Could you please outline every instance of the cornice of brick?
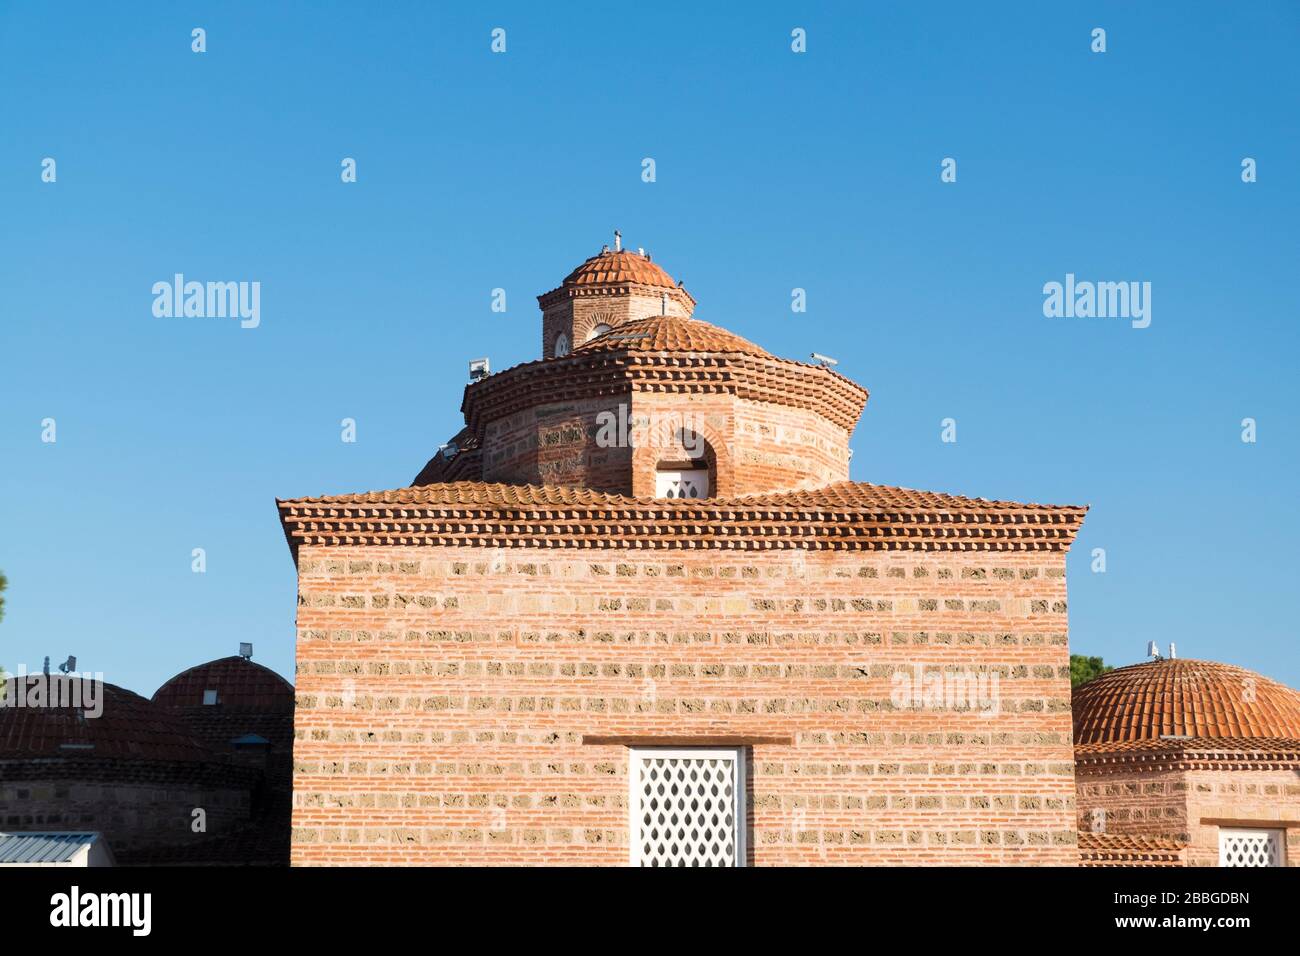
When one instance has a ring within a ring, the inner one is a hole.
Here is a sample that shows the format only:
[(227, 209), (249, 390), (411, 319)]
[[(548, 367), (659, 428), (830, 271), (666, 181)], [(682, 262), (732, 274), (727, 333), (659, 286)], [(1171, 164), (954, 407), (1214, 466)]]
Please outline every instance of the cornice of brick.
[(1264, 738), (1256, 739), (1225, 738), (1221, 740), (1207, 739), (1181, 740), (1154, 740), (1076, 745), (1076, 773), (1087, 775), (1126, 772), (1137, 770), (1165, 771), (1182, 770), (1287, 770), (1300, 769), (1300, 740)]
[(669, 287), (629, 282), (616, 284), (593, 286), (562, 286), (537, 296), (539, 307), (544, 310), (564, 301), (577, 298), (598, 297), (613, 297), (639, 295), (656, 298), (665, 293), (678, 300), (687, 302), (692, 310), (697, 303), (691, 294), (682, 286)]
[(1087, 508), (984, 501), (846, 481), (815, 490), (722, 499), (676, 499), (636, 498), (572, 488), (454, 482), (363, 494), (277, 501), (286, 537), (296, 556), (299, 545), (465, 546), (556, 549), (1027, 552), (1062, 553), (1069, 549), (1086, 513)]
[(828, 368), (771, 357), (734, 352), (699, 353), (681, 352), (646, 352), (628, 349), (589, 352), (579, 351), (561, 358), (542, 359), (515, 366), (466, 387), (461, 407), (468, 428), (481, 438), (486, 423), (541, 405), (642, 392), (690, 394), (731, 394), (743, 399), (812, 410), (850, 433), (855, 427), (869, 397), (866, 389)]

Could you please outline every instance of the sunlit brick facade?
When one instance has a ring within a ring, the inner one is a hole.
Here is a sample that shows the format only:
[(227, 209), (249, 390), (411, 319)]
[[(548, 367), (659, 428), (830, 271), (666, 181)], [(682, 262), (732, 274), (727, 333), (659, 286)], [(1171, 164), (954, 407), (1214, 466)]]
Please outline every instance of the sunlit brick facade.
[[(1068, 656), (1065, 558), (1084, 509), (970, 499), (848, 481), (849, 441), (867, 392), (831, 369), (776, 358), (733, 333), (688, 317), (695, 302), (644, 255), (607, 249), (541, 300), (547, 323), (579, 298), (610, 300), (608, 328), (553, 355), (546, 326), (544, 359), (495, 374), (465, 389), (465, 427), (407, 488), (278, 503), (299, 574), (293, 863), (622, 865), (716, 860), (745, 864), (1074, 864), (1078, 858)], [(705, 810), (679, 809), (673, 773)]]

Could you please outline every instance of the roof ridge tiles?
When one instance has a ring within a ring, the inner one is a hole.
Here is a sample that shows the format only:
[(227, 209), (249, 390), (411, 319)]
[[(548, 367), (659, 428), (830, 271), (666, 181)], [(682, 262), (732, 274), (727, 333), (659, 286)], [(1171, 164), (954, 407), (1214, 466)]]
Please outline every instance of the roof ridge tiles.
[(627, 496), (556, 486), (453, 481), (363, 494), (281, 500), (277, 501), (290, 545), (339, 541), (385, 545), (414, 536), (423, 544), (447, 544), (453, 540), (508, 540), (513, 546), (580, 547), (698, 547), (998, 551), (1063, 550), (1069, 547), (1087, 509), (1079, 506), (1057, 506), (973, 499), (866, 483), (838, 482), (823, 488), (718, 499), (662, 499)]

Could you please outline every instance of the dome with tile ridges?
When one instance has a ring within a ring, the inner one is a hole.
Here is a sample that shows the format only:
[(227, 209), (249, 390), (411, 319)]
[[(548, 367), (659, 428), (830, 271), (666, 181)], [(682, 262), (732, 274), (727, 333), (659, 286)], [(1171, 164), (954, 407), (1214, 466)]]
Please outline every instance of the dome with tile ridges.
[(1300, 739), (1300, 693), (1254, 672), (1228, 664), (1190, 659), (1163, 659), (1113, 670), (1077, 689), (1072, 696), (1075, 744), (1104, 744), (1175, 738), (1271, 738)]
[[(266, 712), (292, 712), (294, 705), (294, 686), (272, 670), (241, 656), (232, 656), (211, 661), (183, 671), (165, 682), (153, 695), (153, 703), (170, 709), (211, 706), (229, 710), (239, 709)], [(205, 705), (204, 696), (206, 691), (217, 691), (216, 704)]]
[(694, 352), (698, 353), (731, 352), (770, 357), (770, 353), (759, 346), (723, 328), (692, 318), (662, 315), (627, 322), (602, 334), (578, 347), (575, 352), (617, 351), (624, 350), (661, 352), (665, 351)]
[(81, 677), (36, 674), (10, 678), (7, 694), (15, 695), (11, 706), (0, 707), (0, 760), (41, 757), (200, 761), (210, 759), (211, 754), (174, 715), (129, 690), (100, 681), (93, 689)]
[(606, 250), (584, 261), (562, 281), (562, 287), (635, 284), (673, 289), (678, 285), (667, 272), (644, 254), (625, 250)]

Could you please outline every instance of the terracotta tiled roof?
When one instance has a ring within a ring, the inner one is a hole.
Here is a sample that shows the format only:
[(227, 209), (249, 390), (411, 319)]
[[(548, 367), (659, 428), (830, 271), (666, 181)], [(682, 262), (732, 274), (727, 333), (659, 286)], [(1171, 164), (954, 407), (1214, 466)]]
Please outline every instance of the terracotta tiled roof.
[[(852, 432), (869, 396), (866, 389), (828, 368), (773, 357), (737, 336), (717, 328), (716, 333), (732, 344), (744, 343), (745, 351), (644, 350), (630, 347), (630, 340), (611, 338), (601, 348), (587, 349), (600, 341), (600, 337), (564, 357), (542, 359), (509, 368), (467, 386), (461, 406), (468, 428), (481, 435), (486, 423), (539, 405), (625, 395), (636, 392), (700, 394), (729, 394), (746, 400), (772, 403), (814, 411), (840, 427)], [(610, 335), (623, 334), (629, 325), (617, 326)]]
[(1072, 695), (1075, 744), (1121, 743), (1174, 737), (1193, 738), (1300, 738), (1300, 693), (1246, 669), (1220, 663), (1189, 659), (1170, 659), (1145, 663), (1113, 670), (1081, 687)]
[[(175, 761), (203, 761), (212, 756), (174, 715), (124, 688), (102, 682), (98, 684), (102, 711), (99, 717), (86, 716), (86, 707), (30, 706), (0, 706), (0, 760), (48, 757), (108, 759), (115, 758)], [(31, 701), (42, 675), (11, 677), (10, 695), (21, 690), (25, 700)], [(81, 683), (81, 678), (51, 675), (50, 682), (62, 682), (70, 696), (74, 691), (72, 685)], [(76, 690), (83, 702), (88, 700), (86, 688)], [(79, 698), (68, 696), (61, 699), (71, 701)]]
[(1187, 846), (1186, 842), (1166, 837), (1103, 834), (1080, 831), (1078, 844), (1081, 866), (1183, 866), (1182, 850)]
[(606, 250), (588, 259), (569, 274), (563, 281), (563, 286), (578, 286), (634, 284), (670, 288), (676, 288), (677, 284), (668, 273), (648, 257), (628, 250)]
[[(447, 451), (441, 449), (426, 464), (412, 482), (415, 486), (445, 481), (474, 480), (481, 475), (481, 449), (479, 439), (467, 428), (463, 428), (446, 443), (449, 447)], [(449, 446), (454, 446), (456, 451), (451, 454)]]
[(455, 482), (364, 493), (294, 499), (283, 503), (410, 503), (444, 505), (484, 505), (497, 507), (588, 506), (607, 508), (651, 507), (676, 512), (700, 507), (717, 508), (841, 509), (876, 508), (942, 513), (1049, 512), (1065, 510), (1078, 513), (1080, 518), (1087, 509), (1080, 507), (973, 498), (860, 482), (844, 481), (809, 490), (755, 494), (723, 499), (671, 499), (623, 496), (580, 487), (472, 482)]
[[(231, 656), (192, 667), (166, 681), (154, 694), (152, 700), (157, 705), (173, 709), (205, 706), (214, 711), (242, 710), (263, 713), (292, 713), (294, 706), (294, 686), (272, 670), (241, 656)], [(219, 701), (214, 705), (204, 705), (204, 692), (216, 689)]]
[(771, 356), (766, 350), (725, 329), (696, 319), (665, 315), (659, 315), (624, 323), (577, 347), (574, 352), (619, 351), (672, 351), (705, 353), (718, 352), (735, 352), (761, 356)]
[(981, 500), (864, 483), (842, 482), (814, 490), (714, 499), (635, 498), (570, 487), (455, 482), (365, 493), (278, 501), (286, 535), (295, 552), (299, 543), (518, 546), (550, 548), (734, 549), (1029, 551), (1060, 551), (1069, 548), (1087, 508)]

